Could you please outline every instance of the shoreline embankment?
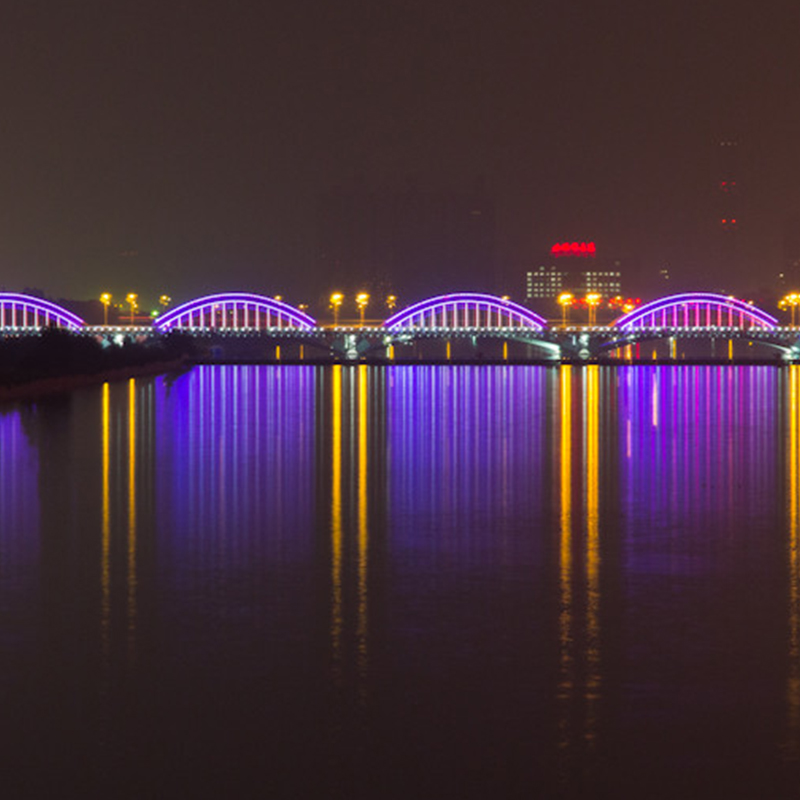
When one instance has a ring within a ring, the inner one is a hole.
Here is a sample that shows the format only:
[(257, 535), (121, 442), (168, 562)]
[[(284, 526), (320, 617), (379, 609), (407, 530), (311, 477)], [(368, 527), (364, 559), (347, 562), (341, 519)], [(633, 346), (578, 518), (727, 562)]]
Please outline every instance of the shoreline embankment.
[(192, 365), (185, 357), (175, 359), (149, 362), (144, 364), (124, 366), (95, 373), (78, 373), (34, 379), (29, 381), (0, 386), (0, 404), (21, 401), (35, 400), (47, 396), (65, 393), (81, 388), (107, 382), (124, 381), (132, 378), (151, 377), (167, 373), (187, 371)]

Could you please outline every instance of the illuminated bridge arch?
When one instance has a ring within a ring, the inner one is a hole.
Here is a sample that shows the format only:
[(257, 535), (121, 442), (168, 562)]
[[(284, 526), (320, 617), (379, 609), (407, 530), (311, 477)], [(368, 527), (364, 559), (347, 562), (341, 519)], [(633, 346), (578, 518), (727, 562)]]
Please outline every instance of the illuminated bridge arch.
[(293, 328), (306, 329), (315, 327), (316, 323), (312, 317), (284, 302), (264, 296), (248, 293), (223, 293), (198, 298), (171, 309), (156, 320), (155, 327), (162, 332), (178, 328), (201, 329), (226, 329), (263, 330)]
[(759, 308), (734, 298), (714, 293), (695, 292), (668, 296), (649, 303), (619, 318), (613, 323), (614, 327), (624, 330), (630, 330), (638, 328), (693, 328), (728, 327), (773, 329), (777, 327), (778, 320)]
[(27, 330), (36, 329), (46, 326), (54, 326), (77, 330), (84, 326), (84, 320), (73, 313), (54, 303), (40, 298), (18, 293), (0, 292), (0, 329), (9, 330)]
[(468, 328), (475, 329), (518, 328), (542, 330), (547, 326), (546, 320), (523, 306), (491, 295), (476, 293), (457, 293), (430, 298), (402, 310), (385, 321), (382, 326), (387, 329), (427, 329)]

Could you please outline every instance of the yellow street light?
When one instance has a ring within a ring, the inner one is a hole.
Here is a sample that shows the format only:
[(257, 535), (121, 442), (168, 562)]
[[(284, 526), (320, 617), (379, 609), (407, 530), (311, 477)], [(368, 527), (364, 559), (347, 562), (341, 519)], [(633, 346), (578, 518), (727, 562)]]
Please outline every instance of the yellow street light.
[(344, 297), (343, 293), (337, 292), (333, 292), (330, 297), (330, 306), (333, 310), (334, 316), (334, 325), (338, 325), (339, 308), (341, 307)]
[(574, 303), (574, 295), (569, 292), (563, 292), (557, 296), (557, 302), (562, 308), (562, 327), (566, 327), (568, 308)]
[(129, 293), (126, 298), (126, 302), (130, 304), (130, 324), (133, 325), (135, 312), (138, 308), (138, 295), (135, 293)]
[(784, 310), (788, 307), (790, 309), (791, 317), (791, 326), (795, 326), (796, 307), (800, 302), (800, 293), (796, 292), (791, 292), (784, 296), (778, 303), (778, 307)]
[(166, 309), (170, 305), (171, 301), (171, 297), (165, 294), (162, 294), (159, 299), (159, 303)]
[(356, 297), (356, 303), (359, 310), (360, 318), (360, 323), (362, 327), (364, 325), (364, 321), (365, 309), (369, 301), (370, 297), (369, 293), (361, 292)]
[(592, 326), (595, 324), (596, 314), (596, 309), (602, 298), (602, 294), (595, 292), (591, 292), (586, 295), (585, 300), (589, 309), (589, 325)]
[(104, 307), (104, 325), (108, 325), (108, 308), (110, 304), (112, 299), (112, 295), (107, 292), (101, 294), (100, 301)]
[(386, 303), (387, 306), (390, 311), (394, 310), (397, 304), (397, 296), (392, 294), (387, 296)]

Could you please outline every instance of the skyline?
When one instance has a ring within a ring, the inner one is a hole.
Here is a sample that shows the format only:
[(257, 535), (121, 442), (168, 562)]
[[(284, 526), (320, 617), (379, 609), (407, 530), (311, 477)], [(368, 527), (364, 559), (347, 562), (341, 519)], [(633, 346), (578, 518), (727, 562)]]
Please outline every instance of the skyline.
[[(700, 289), (730, 283), (741, 293), (758, 291), (780, 268), (786, 223), (800, 208), (800, 163), (793, 150), (800, 127), (800, 105), (793, 82), (800, 60), (791, 38), (800, 21), (798, 8), (684, 3), (652, 7), (507, 3), (492, 11), (475, 2), (395, 3), (380, 8), (349, 0), (332, 7), (310, 0), (278, 9), (245, 2), (223, 10), (210, 3), (142, 3), (129, 7), (87, 2), (64, 8), (15, 1), (6, 7), (0, 85), (6, 112), (0, 135), (4, 199), (0, 204), (0, 283), (10, 289), (40, 286), (53, 296), (95, 297), (101, 290), (191, 296), (226, 288), (282, 292), (306, 302), (302, 289), (365, 281), (366, 275), (333, 276), (316, 262), (314, 213), (319, 199), (334, 191), (392, 193), (413, 185), (421, 192), (464, 192), (481, 176), (496, 207), (497, 288), (520, 294), (524, 269), (556, 240), (588, 240), (647, 271), (667, 266), (678, 283), (691, 278)], [(717, 214), (718, 142), (730, 137), (740, 142), (741, 222), (734, 262), (724, 260)]]

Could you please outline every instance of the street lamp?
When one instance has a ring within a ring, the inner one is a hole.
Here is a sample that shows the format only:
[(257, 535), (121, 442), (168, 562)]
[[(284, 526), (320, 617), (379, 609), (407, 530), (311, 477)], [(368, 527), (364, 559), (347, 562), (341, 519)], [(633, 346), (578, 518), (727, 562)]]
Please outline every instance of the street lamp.
[(133, 325), (135, 312), (138, 307), (138, 295), (135, 293), (129, 293), (126, 298), (126, 302), (130, 304), (130, 324)]
[(567, 314), (568, 308), (574, 303), (574, 295), (569, 292), (563, 292), (557, 296), (557, 302), (562, 308), (562, 327), (565, 328), (567, 320)]
[(786, 295), (779, 301), (778, 306), (783, 310), (790, 307), (791, 319), (791, 327), (795, 326), (796, 307), (800, 302), (800, 293), (796, 292), (791, 292)]
[(356, 303), (358, 307), (360, 315), (360, 323), (363, 328), (364, 322), (365, 309), (371, 296), (367, 293), (361, 292), (356, 297)]
[(586, 295), (585, 299), (589, 309), (589, 325), (592, 326), (595, 324), (596, 313), (596, 309), (602, 298), (601, 294), (595, 292), (591, 292)]
[(108, 325), (108, 308), (110, 304), (112, 299), (112, 295), (107, 292), (101, 294), (100, 301), (104, 307), (104, 325)]
[(342, 304), (344, 297), (343, 293), (337, 292), (333, 292), (330, 297), (330, 306), (333, 310), (334, 316), (334, 326), (338, 325), (339, 308)]
[(392, 294), (387, 296), (386, 303), (387, 306), (390, 311), (394, 311), (397, 304), (397, 296)]
[(162, 294), (159, 299), (160, 305), (166, 310), (169, 305), (170, 305), (171, 301), (171, 297), (165, 294)]

